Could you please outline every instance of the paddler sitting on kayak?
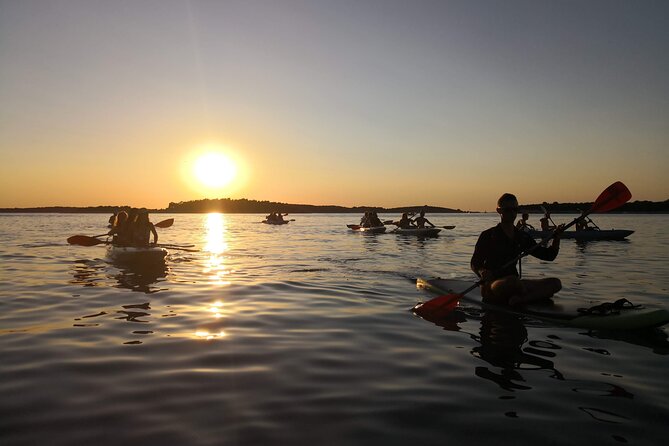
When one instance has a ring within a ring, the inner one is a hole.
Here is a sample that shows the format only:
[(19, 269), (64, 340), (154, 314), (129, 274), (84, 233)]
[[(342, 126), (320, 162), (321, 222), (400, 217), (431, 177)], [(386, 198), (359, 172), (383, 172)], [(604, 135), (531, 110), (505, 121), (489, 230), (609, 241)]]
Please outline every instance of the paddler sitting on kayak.
[[(514, 195), (506, 193), (499, 198), (496, 211), (501, 215), (501, 222), (496, 226), (482, 232), (476, 244), (475, 250), (471, 260), (471, 269), (484, 281), (481, 285), (481, 292), (484, 301), (497, 304), (519, 305), (530, 302), (549, 299), (561, 289), (561, 281), (557, 278), (533, 279), (521, 279), (515, 264), (500, 269), (522, 253), (533, 247), (537, 244), (530, 235), (518, 229), (514, 225), (518, 210), (518, 201)], [(542, 260), (552, 261), (558, 256), (560, 243), (559, 234), (553, 238), (550, 247), (538, 246), (530, 254)]]
[(399, 227), (398, 228), (404, 229), (408, 229), (417, 228), (414, 224), (414, 220), (413, 220), (409, 217), (407, 213), (403, 213), (400, 220), (396, 222), (392, 223)]
[(412, 221), (416, 224), (418, 228), (425, 228), (426, 223), (430, 225), (430, 227), (434, 228), (435, 226), (426, 218), (425, 217), (425, 211), (421, 209), (419, 216)]
[(148, 247), (150, 243), (150, 237), (153, 233), (153, 244), (158, 243), (158, 235), (154, 225), (149, 221), (148, 210), (144, 209), (145, 208), (139, 210), (135, 221), (131, 228), (132, 230), (132, 245), (138, 247)]
[(522, 219), (517, 222), (516, 227), (521, 230), (533, 230), (535, 229), (532, 225), (528, 223), (529, 215), (528, 213), (523, 213), (521, 218)]
[(108, 233), (108, 235), (112, 236), (112, 244), (116, 246), (131, 246), (131, 235), (129, 217), (127, 212), (122, 210), (116, 214), (111, 229)]
[(376, 227), (383, 226), (383, 222), (379, 218), (376, 212), (365, 212), (365, 213), (361, 219), (360, 224), (363, 228)]

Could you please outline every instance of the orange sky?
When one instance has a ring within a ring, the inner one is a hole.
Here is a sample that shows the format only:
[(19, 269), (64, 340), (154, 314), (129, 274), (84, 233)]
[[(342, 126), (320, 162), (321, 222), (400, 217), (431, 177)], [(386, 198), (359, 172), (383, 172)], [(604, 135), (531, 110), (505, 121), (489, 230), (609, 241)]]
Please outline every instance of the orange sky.
[[(113, 3), (71, 2), (1, 2), (0, 24), (0, 207), (127, 205), (161, 208), (174, 201), (227, 197), (314, 204), (401, 206), (426, 204), (471, 210), (492, 210), (499, 194), (515, 192), (521, 203), (591, 201), (614, 180), (624, 181), (633, 193), (633, 200), (663, 201), (669, 198), (669, 146), (666, 32), (662, 20), (669, 8), (663, 4), (619, 5), (588, 2), (551, 15), (550, 2), (536, 2), (533, 7), (471, 4), (476, 2), (312, 2), (216, 2), (162, 3), (160, 9), (142, 1), (117, 9)], [(206, 150), (220, 150), (236, 162), (238, 177), (224, 187), (204, 187), (192, 172), (193, 158)]]

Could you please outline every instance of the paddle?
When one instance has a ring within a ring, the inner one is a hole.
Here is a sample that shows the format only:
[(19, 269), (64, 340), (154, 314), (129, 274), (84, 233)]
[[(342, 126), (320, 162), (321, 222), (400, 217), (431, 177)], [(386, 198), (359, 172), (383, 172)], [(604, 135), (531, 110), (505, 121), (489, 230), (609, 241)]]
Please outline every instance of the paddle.
[(94, 246), (99, 244), (103, 244), (108, 243), (102, 240), (96, 238), (83, 235), (76, 235), (68, 238), (67, 242), (72, 245), (87, 246)]
[[(69, 244), (83, 246), (93, 246), (101, 244), (110, 244), (111, 242), (100, 240), (96, 238), (82, 235), (76, 235), (68, 238), (67, 241)], [(182, 250), (190, 252), (200, 252), (196, 249), (190, 249), (185, 246), (195, 246), (193, 245), (189, 245), (183, 246), (168, 244), (157, 244), (154, 246), (162, 247), (170, 249)]]
[(170, 218), (154, 224), (155, 227), (160, 228), (168, 228), (172, 226), (174, 222), (174, 218)]
[[(619, 207), (631, 199), (631, 193), (627, 187), (621, 182), (615, 182), (602, 192), (588, 211), (584, 212), (560, 230), (562, 232), (585, 218), (590, 214), (594, 212), (605, 212)], [(420, 316), (430, 320), (438, 319), (445, 316), (451, 312), (457, 304), (458, 300), (471, 291), (481, 285), (483, 281), (479, 280), (463, 291), (459, 293), (453, 293), (436, 297), (426, 302), (418, 304), (412, 308), (412, 311)], [(535, 249), (548, 241), (558, 234), (558, 230), (556, 229), (540, 243), (536, 244), (531, 248), (519, 254), (518, 256), (501, 267), (503, 269), (514, 264), (521, 258), (529, 254)]]

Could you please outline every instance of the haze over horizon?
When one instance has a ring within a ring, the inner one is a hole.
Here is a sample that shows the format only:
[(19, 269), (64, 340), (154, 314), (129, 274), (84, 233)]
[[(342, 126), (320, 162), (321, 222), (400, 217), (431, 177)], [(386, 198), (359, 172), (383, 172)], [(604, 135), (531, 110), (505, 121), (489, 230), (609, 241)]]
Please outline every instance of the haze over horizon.
[(627, 184), (635, 200), (663, 201), (669, 198), (669, 2), (551, 1), (343, 1), (253, 0), (245, 1), (155, 0), (95, 2), (80, 0), (0, 1), (0, 207), (93, 206), (120, 203), (141, 207), (164, 208), (171, 202), (225, 197), (320, 205), (399, 207), (426, 204), (465, 210), (492, 210), (501, 192), (515, 192), (521, 203), (590, 202), (616, 179)]

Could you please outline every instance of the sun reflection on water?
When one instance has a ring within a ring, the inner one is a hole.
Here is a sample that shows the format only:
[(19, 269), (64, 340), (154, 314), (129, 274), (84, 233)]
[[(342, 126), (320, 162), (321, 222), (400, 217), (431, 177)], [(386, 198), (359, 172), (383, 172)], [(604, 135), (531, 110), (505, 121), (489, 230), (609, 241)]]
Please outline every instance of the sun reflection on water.
[(218, 213), (209, 213), (206, 218), (206, 243), (203, 250), (209, 254), (209, 256), (205, 263), (204, 273), (210, 277), (213, 284), (222, 286), (229, 285), (230, 283), (227, 277), (234, 271), (226, 268), (225, 262), (225, 255), (228, 249), (227, 234), (227, 224), (225, 215)]
[[(206, 216), (205, 225), (206, 231), (205, 242), (203, 250), (206, 254), (203, 270), (204, 275), (210, 279), (210, 284), (214, 287), (224, 287), (231, 284), (229, 277), (234, 271), (226, 265), (226, 256), (229, 248), (226, 215), (218, 213), (211, 213)], [(214, 340), (226, 337), (227, 333), (218, 327), (222, 319), (226, 317), (226, 309), (223, 300), (219, 299), (213, 302), (207, 302), (201, 307), (203, 312), (207, 315), (205, 319), (212, 317), (216, 322), (204, 323), (193, 332), (195, 340)]]

